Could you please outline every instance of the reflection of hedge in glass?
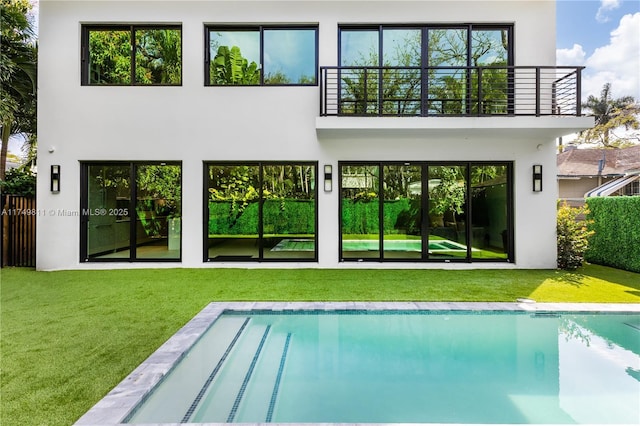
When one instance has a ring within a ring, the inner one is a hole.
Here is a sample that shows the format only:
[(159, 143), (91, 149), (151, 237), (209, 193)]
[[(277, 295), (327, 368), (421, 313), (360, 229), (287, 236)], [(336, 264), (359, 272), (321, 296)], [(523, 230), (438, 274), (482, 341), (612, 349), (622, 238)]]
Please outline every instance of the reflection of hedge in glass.
[(342, 234), (367, 234), (378, 233), (379, 229), (379, 204), (378, 200), (366, 202), (355, 202), (351, 200), (343, 200), (342, 205)]
[[(343, 200), (342, 209), (342, 234), (375, 234), (379, 232), (379, 220), (378, 201), (360, 202), (355, 202), (351, 200)], [(410, 199), (399, 199), (401, 200), (388, 201), (383, 204), (384, 233), (387, 235), (401, 232), (398, 229), (403, 229), (408, 234), (418, 235), (420, 232), (420, 222), (418, 217), (412, 211), (415, 207)]]
[[(283, 235), (292, 234), (315, 234), (315, 200), (268, 200), (264, 202), (263, 211), (265, 233), (279, 234)], [(257, 202), (251, 202), (243, 210), (241, 215), (237, 216), (233, 213), (234, 209), (233, 202), (227, 201), (209, 202), (209, 213), (208, 230), (210, 235), (256, 235), (258, 231), (255, 226), (258, 222), (259, 207)]]
[(303, 200), (266, 200), (263, 205), (263, 225), (265, 234), (285, 235), (290, 234), (313, 234), (315, 227), (315, 202)]

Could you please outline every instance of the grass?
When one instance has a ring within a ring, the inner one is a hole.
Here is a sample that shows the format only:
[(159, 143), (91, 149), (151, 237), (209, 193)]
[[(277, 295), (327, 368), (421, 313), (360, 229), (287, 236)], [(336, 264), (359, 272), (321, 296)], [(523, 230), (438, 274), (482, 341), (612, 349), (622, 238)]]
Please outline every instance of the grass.
[(75, 421), (210, 301), (277, 300), (281, 301), (338, 300), (365, 301), (391, 300), (452, 301), (513, 301), (520, 296), (546, 302), (603, 302), (640, 303), (640, 274), (594, 265), (588, 265), (575, 272), (548, 270), (480, 270), (458, 271), (432, 270), (382, 270), (168, 269), (38, 272), (22, 268), (10, 268), (1, 270), (1, 353), (0, 422), (3, 426), (24, 425), (70, 425)]

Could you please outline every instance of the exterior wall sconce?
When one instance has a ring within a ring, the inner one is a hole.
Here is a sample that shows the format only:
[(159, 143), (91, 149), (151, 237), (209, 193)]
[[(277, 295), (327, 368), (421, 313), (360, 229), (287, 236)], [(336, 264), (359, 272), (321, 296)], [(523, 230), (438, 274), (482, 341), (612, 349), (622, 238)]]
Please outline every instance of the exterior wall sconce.
[(533, 165), (533, 172), (532, 176), (533, 184), (533, 192), (541, 192), (542, 190), (542, 165), (536, 164), (537, 165)]
[(50, 175), (51, 180), (51, 184), (50, 188), (51, 192), (55, 193), (59, 193), (60, 191), (60, 165), (51, 165), (51, 171)]
[(324, 191), (327, 192), (331, 192), (332, 190), (332, 165), (328, 164), (324, 165)]

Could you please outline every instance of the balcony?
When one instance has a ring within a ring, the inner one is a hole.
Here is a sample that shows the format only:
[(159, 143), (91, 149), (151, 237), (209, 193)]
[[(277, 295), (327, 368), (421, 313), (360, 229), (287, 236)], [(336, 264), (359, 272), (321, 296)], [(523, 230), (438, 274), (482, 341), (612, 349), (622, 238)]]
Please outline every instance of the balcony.
[(492, 66), (488, 67), (321, 67), (320, 89), (321, 93), (320, 116), (394, 116), (399, 117), (464, 116), (581, 116), (581, 67), (557, 67)]
[(426, 134), (454, 136), (473, 131), (476, 135), (515, 137), (558, 137), (593, 126), (593, 117), (583, 117), (581, 107), (581, 72), (584, 67), (571, 66), (488, 66), (484, 67), (321, 67), (320, 84), (320, 116), (316, 120), (316, 132), (327, 137), (342, 137), (351, 133), (376, 135), (392, 132), (395, 137), (402, 134), (422, 136)]

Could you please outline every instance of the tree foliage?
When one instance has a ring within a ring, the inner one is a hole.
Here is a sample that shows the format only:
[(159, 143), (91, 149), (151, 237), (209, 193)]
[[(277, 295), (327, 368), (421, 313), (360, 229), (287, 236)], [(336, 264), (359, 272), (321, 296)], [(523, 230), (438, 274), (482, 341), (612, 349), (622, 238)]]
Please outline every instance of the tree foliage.
[(560, 205), (557, 212), (557, 264), (558, 268), (568, 270), (574, 270), (583, 265), (584, 260), (584, 256), (589, 246), (589, 238), (595, 233), (587, 228), (587, 221), (581, 221), (577, 220), (578, 216), (589, 213), (586, 208), (575, 208), (571, 207), (565, 202)]
[(438, 183), (429, 189), (429, 206), (430, 214), (437, 215), (442, 215), (448, 212), (453, 212), (457, 214), (462, 214), (466, 199), (466, 190), (462, 174), (463, 168), (454, 166), (437, 166), (430, 168), (430, 177), (437, 177)]
[(144, 197), (157, 203), (160, 202), (168, 215), (180, 215), (181, 197), (181, 167), (177, 165), (139, 165), (137, 169), (136, 177), (138, 190), (138, 198)]
[[(598, 99), (591, 94), (582, 106), (595, 117), (595, 126), (582, 132), (579, 136), (578, 143), (597, 144), (605, 148), (620, 148), (640, 142), (640, 104), (631, 96), (624, 96), (616, 99), (612, 98), (610, 83), (605, 83)], [(623, 129), (631, 132), (624, 135), (619, 132)]]
[(227, 46), (219, 46), (216, 54), (214, 58), (210, 63), (210, 83), (213, 85), (258, 85), (260, 82), (260, 70), (257, 65), (253, 60), (250, 64), (247, 59), (243, 57), (238, 46), (233, 46), (230, 48)]
[[(182, 54), (181, 49), (181, 33), (178, 29), (166, 28), (135, 28), (132, 37), (132, 31), (128, 29), (108, 29), (90, 30), (89, 35), (89, 60), (90, 64), (89, 77), (89, 84), (107, 84), (120, 85), (139, 84), (144, 85), (161, 84), (168, 85), (181, 83)], [(134, 81), (132, 82), (132, 71), (133, 55), (135, 55), (135, 66)]]
[(2, 48), (0, 52), (0, 122), (2, 126), (2, 147), (0, 153), (0, 181), (5, 178), (7, 152), (9, 138), (13, 135), (23, 133), (27, 136), (27, 141), (35, 141), (36, 123), (37, 48), (32, 27), (27, 15), (32, 7), (27, 0), (2, 0), (2, 5), (0, 17), (0, 32)]
[(21, 195), (35, 195), (36, 191), (36, 177), (27, 167), (21, 167), (17, 168), (11, 169), (6, 172), (5, 180), (0, 181), (0, 191), (2, 194)]

